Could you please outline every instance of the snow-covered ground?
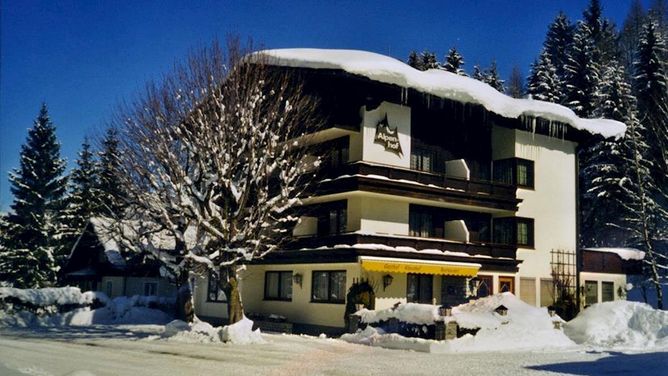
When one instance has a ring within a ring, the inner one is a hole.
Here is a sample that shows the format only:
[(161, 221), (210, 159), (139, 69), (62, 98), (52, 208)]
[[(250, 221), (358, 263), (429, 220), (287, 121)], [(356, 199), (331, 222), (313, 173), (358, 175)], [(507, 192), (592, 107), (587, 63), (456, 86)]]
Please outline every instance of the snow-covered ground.
[(291, 335), (262, 334), (267, 343), (252, 345), (234, 345), (219, 343), (188, 343), (166, 339), (155, 339), (163, 327), (159, 326), (93, 326), (70, 328), (59, 327), (30, 329), (23, 328), (0, 329), (0, 375), (79, 375), (157, 375), (409, 375), (434, 375), (438, 374), (487, 375), (571, 374), (578, 375), (621, 374), (664, 375), (668, 362), (668, 352), (599, 352), (580, 347), (557, 351), (527, 351), (456, 354), (436, 354), (391, 350), (348, 343), (340, 340)]
[[(140, 297), (116, 301), (95, 295), (96, 302), (104, 301), (106, 305), (95, 310), (85, 307), (66, 313), (48, 312), (26, 319), (26, 311), (0, 312), (0, 375), (52, 375), (275, 374), (299, 375), (322, 374), (439, 374), (445, 372), (456, 374), (472, 374), (519, 375), (548, 372), (563, 374), (626, 374), (663, 375), (668, 364), (668, 312), (656, 310), (645, 304), (621, 301), (593, 305), (559, 330), (552, 323), (561, 319), (549, 316), (546, 309), (529, 306), (510, 293), (503, 293), (455, 307), (447, 320), (456, 320), (462, 328), (479, 329), (475, 336), (467, 335), (456, 340), (440, 341), (404, 337), (369, 327), (363, 331), (337, 339), (292, 335), (267, 334), (252, 330), (252, 321), (245, 319), (231, 326), (217, 327), (198, 321), (192, 324), (176, 320), (165, 324), (167, 317), (161, 317), (160, 325), (120, 325), (125, 321), (147, 322), (147, 317), (155, 316)], [(404, 304), (392, 309), (360, 312), (365, 323), (382, 323), (392, 316), (421, 326), (440, 318), (436, 305)], [(34, 305), (38, 303), (48, 306), (60, 300), (66, 303), (92, 301), (89, 293), (77, 295), (76, 291), (23, 291), (3, 290), (0, 295), (17, 297)], [(499, 315), (494, 309), (502, 304), (508, 309), (508, 315)], [(418, 351), (397, 351), (382, 347), (410, 350)]]

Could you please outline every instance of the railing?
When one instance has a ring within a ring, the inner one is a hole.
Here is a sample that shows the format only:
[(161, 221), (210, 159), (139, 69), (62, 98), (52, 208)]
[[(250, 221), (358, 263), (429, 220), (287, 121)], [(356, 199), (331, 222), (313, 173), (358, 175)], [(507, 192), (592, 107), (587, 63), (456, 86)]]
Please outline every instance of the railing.
[(493, 257), (516, 258), (516, 247), (512, 245), (496, 244), (491, 243), (473, 242), (466, 243), (462, 242), (449, 241), (445, 239), (423, 238), (398, 235), (361, 234), (357, 233), (343, 233), (343, 234), (324, 236), (308, 236), (296, 237), (291, 244), (292, 248), (315, 248), (324, 246), (331, 247), (338, 245), (373, 244), (378, 244), (389, 247), (409, 247), (418, 251), (427, 249), (444, 251), (465, 253), (471, 255), (479, 255)]
[(482, 195), (493, 196), (506, 199), (516, 199), (516, 186), (505, 184), (506, 183), (476, 180), (468, 180), (460, 178), (450, 177), (446, 175), (415, 170), (394, 166), (363, 162), (356, 162), (329, 169), (325, 173), (325, 177), (334, 177), (344, 175), (376, 175), (385, 177), (392, 180), (406, 181), (469, 193)]

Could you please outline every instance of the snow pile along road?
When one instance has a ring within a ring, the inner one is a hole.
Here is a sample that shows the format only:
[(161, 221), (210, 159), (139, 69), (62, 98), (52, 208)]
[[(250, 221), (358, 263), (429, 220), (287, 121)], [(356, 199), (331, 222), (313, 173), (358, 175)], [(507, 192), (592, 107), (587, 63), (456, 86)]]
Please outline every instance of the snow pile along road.
[(247, 344), (266, 343), (261, 335), (260, 329), (252, 330), (253, 322), (244, 316), (242, 320), (236, 323), (222, 327), (214, 327), (208, 323), (196, 319), (192, 324), (179, 320), (174, 320), (166, 325), (162, 337), (167, 338), (171, 340), (192, 343), (208, 343), (225, 342), (237, 344)]
[[(453, 352), (472, 352), (551, 349), (568, 347), (576, 345), (562, 331), (554, 328), (553, 321), (563, 321), (558, 317), (550, 317), (546, 308), (539, 308), (528, 305), (510, 293), (501, 293), (452, 308), (452, 317), (445, 320), (455, 320), (461, 329), (479, 329), (475, 335), (467, 334), (457, 339), (441, 341), (404, 337), (395, 333), (385, 333), (382, 329), (368, 327), (363, 331), (342, 336), (343, 341), (385, 347), (438, 353)], [(362, 322), (373, 323), (395, 317), (403, 321), (419, 324), (433, 323), (433, 319), (437, 317), (437, 306), (420, 304), (403, 304), (394, 309), (374, 311), (361, 310)], [(494, 310), (501, 305), (509, 309), (506, 316), (499, 315)]]
[(578, 344), (599, 348), (609, 348), (647, 350), (651, 348), (668, 349), (668, 312), (654, 309), (650, 306), (643, 303), (623, 301), (615, 301), (592, 305), (587, 308), (565, 326), (565, 333)]
[(169, 306), (169, 299), (149, 296), (118, 297), (110, 300), (104, 293), (90, 291), (82, 293), (79, 288), (73, 287), (58, 288), (28, 289), (0, 288), (0, 326), (16, 326), (20, 327), (41, 326), (76, 326), (126, 324), (155, 324), (159, 325), (167, 323), (171, 318), (168, 314), (160, 310), (148, 307)]

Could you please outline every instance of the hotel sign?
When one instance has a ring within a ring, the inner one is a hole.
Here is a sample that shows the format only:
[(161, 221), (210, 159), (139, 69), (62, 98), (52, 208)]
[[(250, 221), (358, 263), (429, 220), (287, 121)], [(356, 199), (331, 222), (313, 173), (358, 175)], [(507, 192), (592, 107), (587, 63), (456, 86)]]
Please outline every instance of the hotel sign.
[(445, 262), (439, 263), (404, 262), (379, 260), (367, 260), (365, 259), (361, 261), (363, 269), (370, 271), (397, 273), (414, 273), (457, 276), (472, 277), (476, 276), (480, 267), (478, 264), (450, 263)]
[(397, 127), (391, 128), (389, 125), (387, 113), (384, 118), (376, 125), (376, 131), (374, 139), (374, 143), (378, 144), (383, 145), (386, 151), (392, 152), (399, 156), (403, 156), (402, 150), (399, 139)]

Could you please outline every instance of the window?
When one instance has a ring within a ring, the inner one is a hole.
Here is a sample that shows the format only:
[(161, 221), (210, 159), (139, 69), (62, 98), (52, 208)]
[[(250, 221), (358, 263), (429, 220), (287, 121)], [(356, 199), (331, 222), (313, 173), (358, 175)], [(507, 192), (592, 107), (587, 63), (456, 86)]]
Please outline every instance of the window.
[(501, 293), (505, 292), (509, 292), (514, 293), (514, 278), (512, 277), (499, 277), (499, 290)]
[(417, 303), (432, 304), (433, 294), (433, 275), (415, 274), (411, 273), (407, 275), (407, 301), (410, 302)]
[(112, 281), (107, 281), (106, 284), (106, 294), (108, 297), (112, 297), (113, 289), (113, 285)]
[(524, 188), (534, 188), (534, 162), (530, 160), (515, 158), (508, 158), (510, 159), (497, 160), (493, 162), (494, 180), (500, 182), (513, 185)]
[(597, 281), (585, 281), (585, 303), (586, 305), (590, 305), (598, 303), (598, 285)]
[(434, 151), (429, 149), (415, 146), (411, 153), (411, 169), (421, 171), (430, 172), (434, 171), (436, 155)]
[(542, 307), (549, 306), (555, 303), (555, 299), (554, 286), (552, 279), (540, 279), (540, 303)]
[(220, 287), (220, 278), (213, 272), (209, 273), (207, 289), (207, 302), (227, 302), (226, 296), (224, 292)]
[(520, 278), (520, 297), (522, 301), (533, 306), (536, 305), (536, 289), (535, 278)]
[(434, 237), (433, 215), (432, 213), (419, 207), (411, 206), (409, 214), (409, 235), (419, 237)]
[(346, 136), (336, 140), (332, 141), (332, 147), (329, 158), (330, 166), (334, 168), (339, 167), (349, 162), (349, 137)]
[(494, 237), (494, 242), (498, 244), (507, 244), (527, 247), (530, 248), (534, 246), (534, 220), (530, 218), (512, 217), (508, 217), (506, 218), (497, 218), (493, 219)]
[(614, 299), (614, 283), (612, 282), (602, 282), (602, 292), (601, 297), (603, 302), (613, 301)]
[(313, 271), (312, 276), (312, 302), (339, 303), (345, 303), (346, 285), (346, 271)]
[(318, 235), (334, 235), (344, 233), (347, 227), (347, 201), (344, 200), (324, 205), (318, 217)]
[(157, 295), (157, 282), (145, 282), (144, 285), (144, 296), (153, 296)]
[(265, 300), (292, 300), (292, 271), (269, 271), (265, 273), (265, 285), (264, 296)]
[(485, 297), (493, 294), (493, 280), (492, 276), (477, 275), (477, 277), (480, 282), (479, 283), (476, 296), (479, 298)]

